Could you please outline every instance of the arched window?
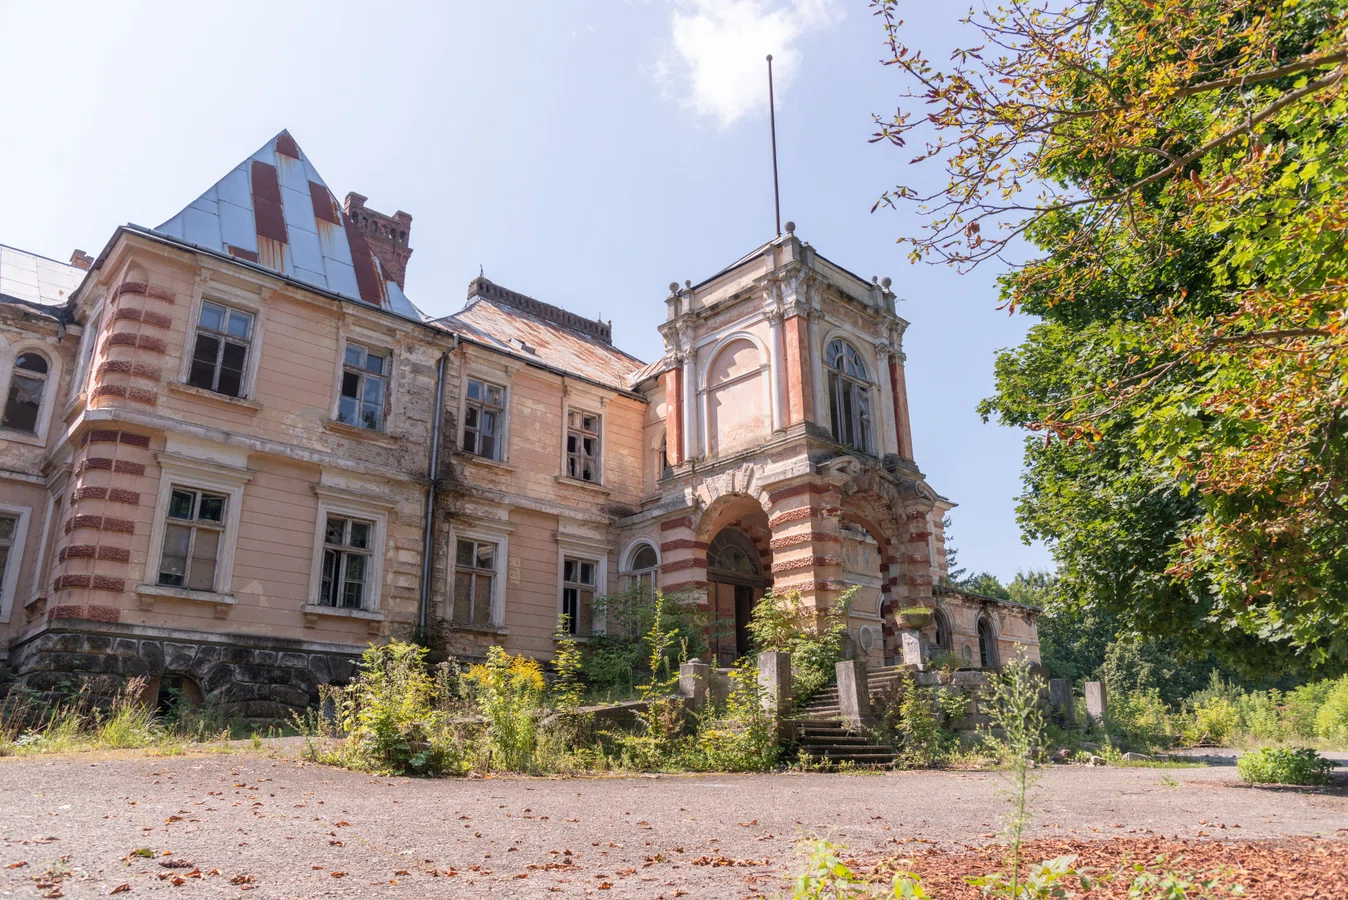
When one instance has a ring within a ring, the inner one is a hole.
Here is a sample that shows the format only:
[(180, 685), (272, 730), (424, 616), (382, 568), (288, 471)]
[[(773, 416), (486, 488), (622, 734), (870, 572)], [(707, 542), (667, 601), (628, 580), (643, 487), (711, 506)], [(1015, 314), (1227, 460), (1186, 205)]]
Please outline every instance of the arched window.
[(935, 630), (935, 645), (937, 649), (948, 653), (953, 649), (952, 636), (949, 618), (943, 610), (937, 609), (934, 614)]
[(38, 430), (39, 417), (49, 373), (49, 364), (45, 357), (35, 352), (20, 353), (15, 361), (11, 376), (8, 393), (0, 426), (18, 431), (36, 434)]
[(657, 462), (657, 470), (659, 479), (667, 478), (672, 472), (672, 467), (669, 459), (667, 434), (662, 434), (659, 446)]
[(708, 549), (708, 569), (722, 573), (749, 576), (759, 576), (763, 573), (758, 550), (744, 533), (734, 528), (725, 528), (713, 540)]
[(658, 566), (658, 558), (654, 547), (646, 543), (642, 543), (631, 553), (626, 573), (627, 587), (640, 597), (647, 598), (653, 597), (656, 586), (656, 574)]
[(840, 339), (834, 339), (828, 345), (824, 360), (828, 371), (829, 402), (832, 415), (832, 435), (837, 442), (870, 453), (871, 441), (871, 386), (864, 361), (854, 347)]
[(987, 617), (983, 615), (978, 622), (978, 631), (980, 662), (980, 666), (985, 669), (997, 668), (998, 664), (996, 639), (992, 624)]
[(630, 550), (622, 570), (624, 593), (621, 597), (610, 598), (607, 602), (605, 629), (606, 633), (636, 638), (640, 636), (650, 625), (650, 612), (657, 587), (658, 556), (654, 546), (643, 541)]

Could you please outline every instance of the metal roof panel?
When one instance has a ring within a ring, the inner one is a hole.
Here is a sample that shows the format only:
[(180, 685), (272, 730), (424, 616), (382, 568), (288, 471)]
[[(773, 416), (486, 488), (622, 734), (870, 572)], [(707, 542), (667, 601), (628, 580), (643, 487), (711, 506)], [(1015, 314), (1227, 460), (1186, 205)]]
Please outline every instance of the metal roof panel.
[(86, 274), (86, 270), (0, 244), (0, 294), (23, 301), (45, 306), (59, 307), (65, 305)]

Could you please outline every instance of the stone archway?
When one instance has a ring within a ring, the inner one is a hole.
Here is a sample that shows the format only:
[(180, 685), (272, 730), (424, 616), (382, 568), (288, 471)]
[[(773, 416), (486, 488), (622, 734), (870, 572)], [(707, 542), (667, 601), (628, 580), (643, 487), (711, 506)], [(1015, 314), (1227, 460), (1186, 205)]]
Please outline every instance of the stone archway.
[(706, 631), (710, 654), (718, 666), (728, 666), (751, 650), (747, 625), (754, 605), (772, 585), (772, 556), (768, 518), (758, 498), (745, 494), (733, 493), (720, 496), (705, 510), (699, 520), (694, 546), (706, 573), (708, 622)]

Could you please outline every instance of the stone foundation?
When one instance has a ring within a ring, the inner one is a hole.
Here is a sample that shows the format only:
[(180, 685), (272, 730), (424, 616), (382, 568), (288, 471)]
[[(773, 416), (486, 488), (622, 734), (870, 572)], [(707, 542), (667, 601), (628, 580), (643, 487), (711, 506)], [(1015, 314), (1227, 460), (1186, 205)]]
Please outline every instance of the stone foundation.
[(63, 621), (57, 626), (14, 644), (8, 661), (16, 680), (37, 691), (54, 691), (69, 680), (85, 679), (96, 694), (111, 695), (121, 690), (130, 678), (146, 678), (148, 699), (154, 700), (162, 675), (183, 675), (195, 680), (206, 700), (219, 701), (226, 716), (250, 719), (284, 719), (318, 701), (318, 685), (347, 683), (354, 673), (360, 650), (253, 636), (206, 634), (95, 622)]

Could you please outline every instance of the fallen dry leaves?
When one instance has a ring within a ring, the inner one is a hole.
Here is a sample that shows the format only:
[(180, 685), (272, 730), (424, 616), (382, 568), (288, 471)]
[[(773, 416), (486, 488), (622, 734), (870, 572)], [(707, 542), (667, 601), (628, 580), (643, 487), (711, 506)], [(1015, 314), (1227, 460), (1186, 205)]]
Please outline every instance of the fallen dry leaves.
[[(1128, 896), (1132, 864), (1145, 863), (1154, 873), (1157, 857), (1164, 857), (1164, 868), (1191, 879), (1217, 878), (1222, 884), (1242, 886), (1246, 900), (1338, 900), (1348, 896), (1348, 842), (1310, 838), (1243, 842), (1117, 838), (1109, 840), (1037, 840), (1024, 843), (1021, 856), (1035, 862), (1075, 854), (1077, 870), (1097, 875), (1122, 871), (1124, 875), (1079, 896), (1085, 900), (1122, 900)], [(990, 845), (958, 851), (930, 848), (888, 856), (874, 868), (874, 874), (887, 880), (896, 871), (911, 871), (921, 876), (928, 892), (945, 900), (982, 900), (981, 890), (964, 882), (965, 876), (999, 871), (1006, 851), (1005, 845)]]

